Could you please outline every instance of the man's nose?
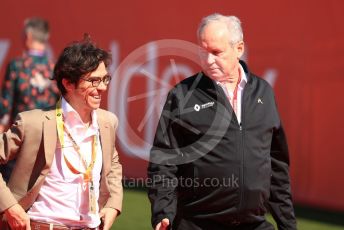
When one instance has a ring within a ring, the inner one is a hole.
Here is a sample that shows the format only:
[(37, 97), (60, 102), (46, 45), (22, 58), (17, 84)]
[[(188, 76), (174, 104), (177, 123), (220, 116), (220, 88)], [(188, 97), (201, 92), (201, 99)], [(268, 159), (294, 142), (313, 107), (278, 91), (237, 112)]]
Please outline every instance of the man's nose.
[(206, 56), (206, 60), (209, 65), (213, 64), (215, 61), (215, 56), (211, 53), (207, 53)]
[(102, 81), (100, 81), (100, 83), (97, 88), (97, 90), (99, 90), (103, 91), (107, 90), (107, 85)]

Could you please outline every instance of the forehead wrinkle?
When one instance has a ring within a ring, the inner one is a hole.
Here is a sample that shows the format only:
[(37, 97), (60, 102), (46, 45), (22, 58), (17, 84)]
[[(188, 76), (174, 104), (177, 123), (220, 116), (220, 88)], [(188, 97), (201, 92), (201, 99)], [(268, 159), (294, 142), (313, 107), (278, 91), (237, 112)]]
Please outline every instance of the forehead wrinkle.
[(221, 44), (229, 43), (229, 32), (224, 22), (212, 22), (205, 27), (201, 35), (201, 40), (200, 42), (203, 47), (211, 48), (212, 47)]

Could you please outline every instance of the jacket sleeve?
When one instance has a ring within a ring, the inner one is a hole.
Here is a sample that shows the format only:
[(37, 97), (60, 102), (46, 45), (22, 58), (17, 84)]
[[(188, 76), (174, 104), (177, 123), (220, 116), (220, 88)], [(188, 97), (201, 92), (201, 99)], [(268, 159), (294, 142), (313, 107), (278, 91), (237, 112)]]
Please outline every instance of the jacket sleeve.
[(296, 230), (296, 220), (292, 200), (290, 183), (289, 170), (289, 155), (287, 143), (285, 133), (283, 129), (281, 122), (278, 127), (273, 130), (273, 134), (271, 148), (271, 162), (272, 172), (270, 194), (270, 198), (268, 204), (271, 213), (273, 217), (277, 224), (279, 230)]
[[(22, 119), (19, 114), (15, 122), (10, 128), (7, 132), (0, 134), (0, 164), (6, 164), (9, 160), (14, 158), (15, 154), (19, 151), (23, 140), (24, 134), (23, 129), (24, 131)], [(12, 194), (2, 177), (1, 172), (0, 175), (0, 213), (17, 203), (17, 201)]]
[(176, 99), (171, 92), (170, 92), (166, 100), (157, 128), (152, 148), (150, 154), (150, 161), (148, 167), (148, 178), (151, 183), (149, 184), (148, 195), (151, 204), (152, 220), (151, 218), (153, 229), (163, 218), (168, 218), (171, 226), (175, 217), (177, 204), (176, 195), (176, 178), (177, 167), (173, 160), (176, 157), (178, 146), (173, 135), (173, 131), (172, 124), (176, 116), (175, 112), (176, 108)]

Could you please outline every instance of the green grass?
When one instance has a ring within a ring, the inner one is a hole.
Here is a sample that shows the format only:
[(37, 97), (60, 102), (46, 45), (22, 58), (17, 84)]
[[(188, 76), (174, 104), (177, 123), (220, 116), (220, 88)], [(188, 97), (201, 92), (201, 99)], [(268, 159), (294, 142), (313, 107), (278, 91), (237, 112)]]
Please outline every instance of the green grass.
[(111, 230), (147, 230), (152, 229), (150, 222), (150, 204), (147, 196), (144, 191), (127, 189), (128, 190), (124, 190), (124, 197), (122, 214), (118, 218), (114, 224)]
[[(124, 194), (123, 213), (117, 220), (113, 226), (111, 230), (132, 230), (136, 229), (143, 230), (148, 230), (152, 229), (150, 223), (150, 205), (146, 194), (143, 190), (139, 190), (125, 189)], [(306, 210), (302, 208), (296, 208), (297, 217), (299, 212), (301, 216), (306, 216), (307, 218), (298, 217), (298, 230), (343, 230), (344, 227), (342, 215), (338, 215), (337, 220), (332, 221), (338, 224), (331, 224), (331, 216), (334, 216), (335, 214), (326, 217), (325, 214), (320, 215), (321, 212), (312, 212), (312, 210)], [(269, 215), (268, 220), (273, 223), (273, 218)]]

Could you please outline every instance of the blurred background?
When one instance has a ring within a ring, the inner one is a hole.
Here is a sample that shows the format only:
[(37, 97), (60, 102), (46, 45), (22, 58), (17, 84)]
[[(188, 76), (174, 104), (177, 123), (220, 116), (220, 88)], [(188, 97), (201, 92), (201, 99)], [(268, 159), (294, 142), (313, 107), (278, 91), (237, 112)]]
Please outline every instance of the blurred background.
[(246, 50), (244, 58), (248, 63), (250, 70), (268, 81), (274, 88), (280, 112), (287, 134), (290, 149), (292, 189), (300, 229), (344, 229), (344, 152), (343, 148), (344, 108), (344, 101), (341, 97), (344, 83), (344, 1), (340, 0), (319, 0), (313, 1), (299, 0), (279, 1), (271, 0), (251, 1), (211, 0), (201, 1), (192, 0), (188, 1), (176, 0), (172, 1), (144, 0), (121, 1), (109, 0), (97, 1), (65, 0), (55, 1), (33, 0), (21, 1), (1, 0), (0, 7), (0, 85), (4, 77), (6, 65), (10, 59), (21, 54), (23, 49), (21, 34), (24, 20), (28, 17), (37, 16), (47, 19), (51, 26), (50, 55), (56, 58), (64, 47), (70, 42), (82, 39), (84, 33), (89, 33), (96, 43), (112, 52), (113, 62), (110, 68), (113, 77), (107, 97), (103, 101), (102, 107), (115, 112), (119, 118), (120, 124), (118, 131), (118, 146), (126, 180), (133, 182), (126, 184), (125, 200), (123, 214), (112, 229), (150, 229), (150, 209), (144, 189), (148, 153), (165, 94), (174, 83), (200, 70), (197, 59), (197, 45), (196, 30), (202, 17), (216, 12), (228, 15), (236, 15), (242, 20)]

